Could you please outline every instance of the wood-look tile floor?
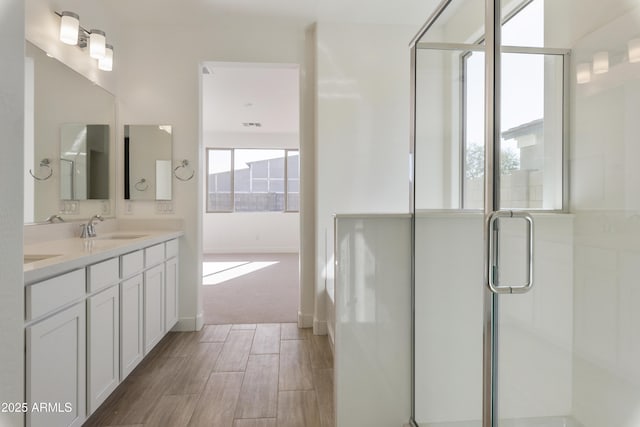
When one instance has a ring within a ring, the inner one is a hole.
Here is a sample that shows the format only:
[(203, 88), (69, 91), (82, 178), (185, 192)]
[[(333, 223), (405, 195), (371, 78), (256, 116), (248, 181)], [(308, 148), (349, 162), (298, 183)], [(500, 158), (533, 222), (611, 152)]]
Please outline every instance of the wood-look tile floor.
[(86, 422), (84, 426), (94, 426), (241, 427), (334, 427), (333, 390), (333, 359), (327, 336), (314, 336), (309, 329), (298, 329), (296, 324), (221, 325), (208, 325), (198, 332), (183, 332), (169, 333)]

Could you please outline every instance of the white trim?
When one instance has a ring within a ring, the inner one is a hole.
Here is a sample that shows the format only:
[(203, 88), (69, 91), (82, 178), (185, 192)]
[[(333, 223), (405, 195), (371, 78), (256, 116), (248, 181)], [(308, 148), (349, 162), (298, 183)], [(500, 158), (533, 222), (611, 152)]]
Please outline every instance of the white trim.
[(182, 332), (197, 331), (201, 330), (204, 324), (203, 313), (199, 313), (197, 317), (181, 317), (176, 324), (171, 330), (175, 332)]
[(248, 247), (241, 247), (239, 248), (235, 247), (231, 249), (218, 248), (214, 249), (209, 248), (205, 248), (203, 254), (227, 254), (231, 253), (236, 254), (245, 254), (268, 253), (286, 253), (299, 254), (299, 247)]
[(327, 335), (328, 331), (327, 322), (316, 319), (315, 319), (313, 321), (313, 331), (314, 335)]
[(195, 331), (199, 331), (203, 328), (204, 324), (204, 314), (205, 313), (201, 312), (197, 315), (195, 325)]
[(299, 312), (298, 313), (298, 318), (297, 323), (299, 328), (309, 328), (313, 327), (314, 323), (312, 314), (306, 314)]
[(333, 328), (332, 329), (331, 324), (327, 323), (327, 326), (328, 338), (331, 350), (334, 357), (335, 357), (335, 332)]

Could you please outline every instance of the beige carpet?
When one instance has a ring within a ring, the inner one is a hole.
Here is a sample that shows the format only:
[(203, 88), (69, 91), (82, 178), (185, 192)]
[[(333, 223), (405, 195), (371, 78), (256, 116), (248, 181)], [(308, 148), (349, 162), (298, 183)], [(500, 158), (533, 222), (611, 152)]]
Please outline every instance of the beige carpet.
[(299, 258), (297, 254), (205, 254), (203, 258), (203, 307), (205, 324), (277, 323), (297, 322), (299, 295)]

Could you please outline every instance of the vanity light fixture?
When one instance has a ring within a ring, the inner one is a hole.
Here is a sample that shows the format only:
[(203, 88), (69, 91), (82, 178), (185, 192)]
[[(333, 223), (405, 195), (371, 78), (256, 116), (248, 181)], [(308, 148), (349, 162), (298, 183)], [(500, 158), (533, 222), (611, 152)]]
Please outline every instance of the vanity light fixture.
[(97, 29), (87, 30), (79, 25), (79, 15), (73, 12), (67, 11), (60, 12), (62, 13), (54, 12), (61, 18), (60, 25), (60, 33), (59, 37), (62, 42), (71, 45), (75, 45), (82, 49), (89, 47), (89, 53), (90, 57), (98, 60), (98, 69), (105, 71), (111, 71), (113, 66), (113, 46), (106, 43), (106, 35), (104, 31)]
[(90, 57), (94, 58), (99, 60), (105, 57), (106, 53), (106, 35), (104, 31), (95, 29), (92, 29), (89, 34), (89, 53)]
[(636, 63), (640, 62), (640, 38), (635, 38), (637, 39), (633, 39), (628, 42), (628, 52), (629, 62), (632, 63)]
[(594, 54), (593, 59), (593, 70), (594, 74), (601, 74), (605, 73), (609, 71), (609, 56), (608, 52), (605, 51)]
[(71, 45), (77, 45), (79, 37), (79, 16), (73, 12), (65, 11), (60, 14), (61, 18), (59, 38), (63, 43)]
[(113, 46), (109, 44), (106, 44), (105, 49), (105, 56), (102, 58), (98, 60), (98, 67), (100, 70), (107, 71), (112, 71), (113, 65)]

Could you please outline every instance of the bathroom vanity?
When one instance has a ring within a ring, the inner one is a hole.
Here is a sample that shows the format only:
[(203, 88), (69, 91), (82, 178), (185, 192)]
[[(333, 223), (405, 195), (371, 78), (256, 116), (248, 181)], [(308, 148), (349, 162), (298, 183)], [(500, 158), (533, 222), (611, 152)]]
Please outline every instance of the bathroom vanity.
[(35, 243), (25, 245), (24, 266), (25, 293), (26, 383), (26, 426), (80, 426), (93, 413), (178, 321), (178, 267), (180, 231), (116, 231), (88, 239), (74, 237)]

